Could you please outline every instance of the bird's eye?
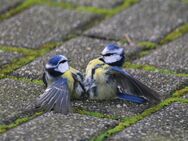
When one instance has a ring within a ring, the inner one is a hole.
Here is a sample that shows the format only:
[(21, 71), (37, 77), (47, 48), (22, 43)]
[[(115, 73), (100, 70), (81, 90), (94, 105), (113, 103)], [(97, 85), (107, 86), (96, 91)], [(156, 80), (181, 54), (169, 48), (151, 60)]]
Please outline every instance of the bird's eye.
[(64, 63), (68, 60), (64, 60), (60, 62), (59, 61), (59, 65), (61, 63)]
[(110, 56), (114, 54), (112, 53), (108, 53), (104, 55), (102, 56)]

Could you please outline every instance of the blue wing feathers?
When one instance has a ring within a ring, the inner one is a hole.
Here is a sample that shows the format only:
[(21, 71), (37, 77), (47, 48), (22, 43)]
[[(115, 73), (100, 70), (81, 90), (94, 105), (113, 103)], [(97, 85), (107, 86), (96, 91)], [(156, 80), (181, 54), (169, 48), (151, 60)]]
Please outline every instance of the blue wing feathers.
[(135, 103), (142, 104), (148, 101), (142, 97), (137, 96), (123, 93), (119, 93), (117, 94), (118, 98), (129, 101)]

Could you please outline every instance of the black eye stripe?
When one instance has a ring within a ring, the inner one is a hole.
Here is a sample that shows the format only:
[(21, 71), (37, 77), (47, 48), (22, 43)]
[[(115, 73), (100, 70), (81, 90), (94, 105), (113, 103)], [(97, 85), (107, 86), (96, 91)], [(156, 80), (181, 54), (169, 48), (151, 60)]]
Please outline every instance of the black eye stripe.
[(64, 60), (60, 62), (59, 61), (59, 65), (61, 63), (64, 63), (68, 60)]
[(102, 55), (104, 56), (110, 56), (115, 54), (112, 53), (108, 53), (106, 54)]

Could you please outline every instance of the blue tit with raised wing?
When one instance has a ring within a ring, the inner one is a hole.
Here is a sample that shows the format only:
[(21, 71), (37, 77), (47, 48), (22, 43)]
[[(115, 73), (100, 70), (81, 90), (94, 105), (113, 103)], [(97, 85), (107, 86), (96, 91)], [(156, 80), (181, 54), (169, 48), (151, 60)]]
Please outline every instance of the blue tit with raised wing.
[(132, 102), (137, 103), (144, 103), (146, 102), (157, 103), (160, 101), (160, 97), (158, 93), (147, 86), (132, 76), (126, 71), (122, 68), (123, 64), (124, 64), (125, 58), (124, 48), (122, 48), (115, 44), (108, 44), (101, 53), (100, 57), (90, 61), (86, 69), (86, 74), (84, 82), (86, 91), (88, 94), (90, 99), (103, 100), (118, 98)]
[(43, 75), (43, 81), (47, 88), (41, 96), (37, 99), (36, 106), (38, 108), (45, 111), (51, 111), (53, 110), (54, 112), (66, 114), (70, 112), (71, 108), (70, 99), (78, 99), (83, 97), (85, 91), (83, 83), (83, 75), (77, 70), (69, 66), (68, 60), (65, 56), (61, 55), (56, 55), (51, 58), (45, 66), (45, 69)]

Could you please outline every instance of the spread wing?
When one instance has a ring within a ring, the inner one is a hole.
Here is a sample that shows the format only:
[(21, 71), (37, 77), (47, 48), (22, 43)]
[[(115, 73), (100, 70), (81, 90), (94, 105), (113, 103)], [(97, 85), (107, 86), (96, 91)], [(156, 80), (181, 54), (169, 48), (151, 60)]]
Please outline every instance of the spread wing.
[(54, 112), (66, 114), (70, 111), (70, 95), (69, 93), (67, 79), (61, 78), (59, 78), (48, 87), (47, 88), (42, 95), (38, 98), (36, 103), (36, 107), (47, 112), (48, 111), (54, 110)]
[(113, 81), (115, 81), (118, 86), (118, 90), (119, 88), (120, 92), (124, 92), (126, 93), (128, 92), (134, 95), (142, 96), (148, 100), (150, 102), (158, 103), (160, 101), (160, 97), (158, 93), (145, 85), (138, 80), (134, 78), (130, 75), (124, 70), (118, 67), (110, 67), (107, 73), (110, 77), (109, 79)]

